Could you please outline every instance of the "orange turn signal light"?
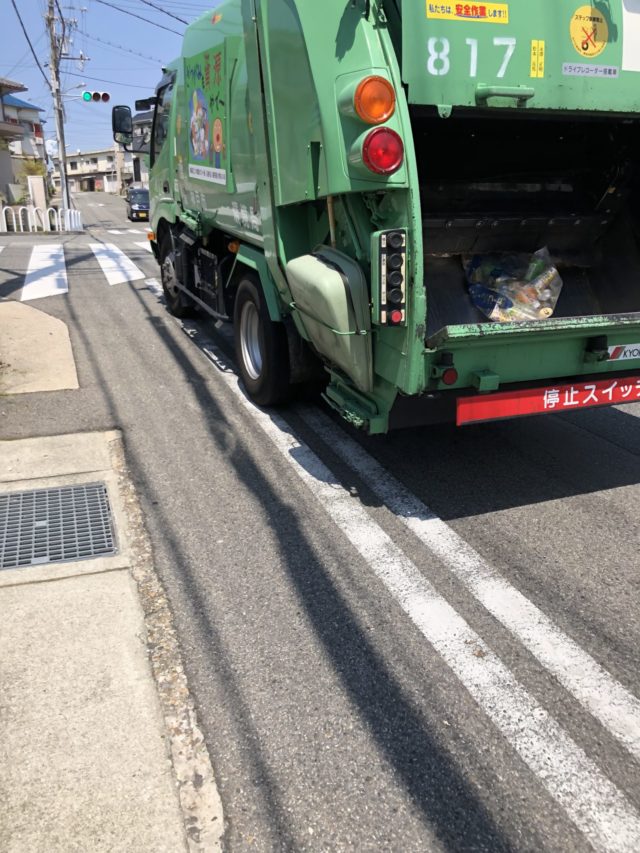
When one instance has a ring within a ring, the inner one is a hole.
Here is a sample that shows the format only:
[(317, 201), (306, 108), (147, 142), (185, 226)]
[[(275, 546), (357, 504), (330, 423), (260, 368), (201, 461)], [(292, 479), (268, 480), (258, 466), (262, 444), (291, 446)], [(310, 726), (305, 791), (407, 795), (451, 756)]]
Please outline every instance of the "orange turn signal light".
[(148, 231), (147, 234), (147, 239), (150, 241), (155, 241), (156, 237), (155, 232), (151, 231)]
[(354, 97), (354, 108), (360, 119), (369, 124), (379, 124), (388, 120), (395, 113), (396, 99), (395, 90), (389, 81), (378, 75), (365, 77), (357, 86)]

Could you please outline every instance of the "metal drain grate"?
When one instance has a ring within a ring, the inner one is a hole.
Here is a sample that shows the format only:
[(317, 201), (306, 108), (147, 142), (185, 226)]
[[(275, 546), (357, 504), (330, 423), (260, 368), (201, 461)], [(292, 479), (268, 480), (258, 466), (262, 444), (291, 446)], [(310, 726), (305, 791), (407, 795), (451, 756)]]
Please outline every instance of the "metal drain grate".
[(92, 484), (0, 494), (0, 569), (81, 560), (99, 556), (111, 555), (116, 552), (112, 516), (105, 483)]

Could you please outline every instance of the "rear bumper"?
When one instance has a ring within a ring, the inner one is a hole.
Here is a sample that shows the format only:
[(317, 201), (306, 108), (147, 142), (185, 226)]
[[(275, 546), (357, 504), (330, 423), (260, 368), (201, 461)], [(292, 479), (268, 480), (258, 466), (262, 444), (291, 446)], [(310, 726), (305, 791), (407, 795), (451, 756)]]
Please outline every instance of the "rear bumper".
[(389, 430), (438, 423), (455, 422), (458, 426), (542, 414), (556, 414), (596, 407), (627, 404), (640, 402), (640, 368), (630, 371), (582, 376), (575, 381), (568, 377), (552, 384), (548, 381), (519, 383), (502, 386), (500, 391), (493, 393), (472, 392), (468, 389), (435, 392), (417, 396), (398, 396), (389, 414)]
[(502, 392), (461, 396), (456, 400), (456, 425), (462, 426), (467, 424), (520, 417), (531, 415), (563, 412), (610, 405), (640, 402), (640, 373), (616, 377), (610, 375), (605, 379), (599, 378), (587, 382), (583, 381), (573, 383), (548, 385)]

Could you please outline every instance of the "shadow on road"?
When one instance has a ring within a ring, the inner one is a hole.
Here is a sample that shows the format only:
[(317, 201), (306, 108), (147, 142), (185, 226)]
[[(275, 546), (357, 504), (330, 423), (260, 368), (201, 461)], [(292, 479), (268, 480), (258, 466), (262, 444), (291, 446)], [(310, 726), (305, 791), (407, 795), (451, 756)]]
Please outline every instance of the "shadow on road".
[[(281, 566), (346, 695), (427, 826), (448, 850), (468, 849), (472, 838), (474, 849), (489, 849), (498, 853), (515, 849), (506, 838), (454, 757), (443, 747), (429, 723), (386, 664), (327, 570), (327, 554), (340, 560), (334, 541), (325, 541), (319, 554), (309, 540), (307, 522), (296, 506), (282, 500), (264, 473), (263, 460), (254, 458), (253, 446), (235, 429), (225, 413), (238, 405), (225, 389), (221, 400), (209, 388), (210, 376), (202, 372), (199, 352), (180, 338), (181, 333), (149, 308), (142, 293), (132, 286), (143, 314), (139, 321), (150, 323), (194, 396), (205, 419), (212, 446), (233, 468), (241, 485), (259, 498), (266, 524), (281, 544)], [(128, 462), (148, 514), (154, 516), (155, 526), (163, 531), (163, 546), (170, 564), (178, 568), (178, 582), (189, 605), (189, 620), (199, 640), (198, 657), (206, 658), (205, 668), (224, 695), (223, 707), (232, 709), (233, 734), (251, 768), (251, 775), (274, 838), (260, 838), (260, 849), (296, 850), (309, 840), (298, 836), (302, 829), (291, 824), (279, 762), (273, 763), (262, 745), (264, 736), (238, 674), (224, 634), (224, 596), (210, 593), (218, 582), (222, 594), (230, 577), (202, 578), (183, 545), (184, 532), (181, 520), (168, 513), (148, 476), (144, 463), (124, 434)], [(118, 423), (118, 388), (112, 388), (76, 315), (76, 327), (113, 415)], [(220, 760), (216, 753), (216, 710), (206, 708), (200, 703), (215, 767), (220, 774)], [(221, 788), (227, 807), (235, 792), (227, 789), (223, 778)], [(193, 678), (194, 663), (188, 655), (186, 665)], [(105, 328), (111, 319), (105, 314)]]
[(358, 442), (444, 520), (459, 519), (640, 484), (640, 422), (638, 417), (621, 409), (604, 408), (576, 413), (538, 416), (524, 419), (459, 428), (449, 425), (406, 429), (380, 437), (368, 437), (344, 426)]

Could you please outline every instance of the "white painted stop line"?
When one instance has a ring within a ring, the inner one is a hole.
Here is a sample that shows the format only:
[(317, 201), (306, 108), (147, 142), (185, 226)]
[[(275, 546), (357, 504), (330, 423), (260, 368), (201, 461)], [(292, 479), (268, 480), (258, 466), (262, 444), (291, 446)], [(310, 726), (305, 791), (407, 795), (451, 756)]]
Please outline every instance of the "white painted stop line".
[(150, 253), (152, 253), (152, 249), (149, 241), (145, 241), (147, 242), (135, 242), (135, 245), (140, 248), (144, 250), (146, 250)]
[(64, 252), (62, 244), (44, 244), (33, 247), (30, 257), (28, 267), (21, 294), (21, 301), (28, 301), (68, 292), (68, 282), (66, 270)]
[(302, 418), (390, 509), (443, 563), (493, 616), (501, 622), (576, 699), (636, 757), (640, 760), (640, 701), (617, 681), (520, 592), (490, 567), (479, 554), (387, 471), (355, 441), (351, 439), (319, 411), (306, 407), (301, 411)]
[(435, 588), (312, 451), (292, 434), (291, 428), (280, 416), (257, 409), (244, 394), (234, 374), (220, 373), (221, 380), (227, 384), (242, 405), (268, 436), (283, 458), (291, 467), (427, 640), (453, 671), (484, 713), (494, 724), (552, 797), (559, 803), (596, 850), (635, 853), (640, 849), (640, 815), (621, 792), (552, 717), (518, 681), (502, 661)]
[(113, 244), (105, 244), (91, 243), (89, 246), (96, 257), (107, 280), (109, 285), (113, 285), (144, 278), (144, 274), (139, 269), (118, 247)]
[(163, 293), (162, 284), (155, 278), (147, 278), (145, 281), (147, 288), (160, 297)]

